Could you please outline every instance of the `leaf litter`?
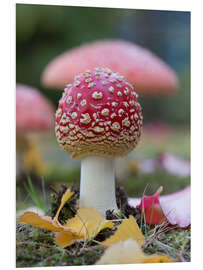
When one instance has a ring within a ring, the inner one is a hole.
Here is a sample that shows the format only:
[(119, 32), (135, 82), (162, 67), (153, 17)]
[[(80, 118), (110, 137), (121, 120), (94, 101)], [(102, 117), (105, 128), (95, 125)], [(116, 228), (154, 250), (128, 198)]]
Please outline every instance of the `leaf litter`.
[[(61, 248), (66, 248), (65, 250), (78, 246), (78, 252), (84, 251), (89, 248), (94, 250), (95, 248), (104, 246), (105, 250), (104, 255), (109, 252), (110, 247), (111, 248), (110, 252), (125, 248), (124, 255), (128, 250), (129, 246), (134, 245), (139, 245), (139, 253), (137, 250), (136, 254), (131, 254), (136, 260), (132, 263), (147, 262), (168, 262), (174, 261), (174, 257), (169, 255), (165, 255), (163, 249), (156, 254), (155, 252), (150, 252), (155, 254), (153, 255), (147, 255), (144, 251), (149, 249), (150, 244), (149, 237), (144, 236), (140, 228), (140, 222), (136, 222), (135, 216), (140, 218), (139, 208), (135, 208), (129, 205), (127, 199), (124, 194), (122, 187), (117, 193), (123, 194), (123, 218), (119, 218), (113, 213), (107, 213), (107, 218), (109, 214), (110, 219), (105, 219), (93, 209), (83, 208), (78, 209), (75, 216), (65, 221), (65, 224), (61, 224), (58, 219), (61, 211), (66, 203), (75, 194), (69, 190), (68, 188), (61, 198), (60, 204), (53, 218), (46, 216), (41, 217), (35, 213), (28, 212), (23, 214), (18, 221), (28, 223), (40, 228), (43, 228), (54, 232), (54, 239), (56, 244)], [(104, 233), (103, 241), (98, 240), (99, 236), (105, 231), (109, 232), (105, 235)], [(125, 263), (128, 259), (128, 255), (124, 260)], [(108, 264), (114, 263), (111, 259)], [(98, 259), (98, 264), (101, 263)], [(132, 214), (131, 216), (128, 211)], [(122, 196), (120, 196), (121, 200)], [(100, 259), (102, 259), (101, 255)]]

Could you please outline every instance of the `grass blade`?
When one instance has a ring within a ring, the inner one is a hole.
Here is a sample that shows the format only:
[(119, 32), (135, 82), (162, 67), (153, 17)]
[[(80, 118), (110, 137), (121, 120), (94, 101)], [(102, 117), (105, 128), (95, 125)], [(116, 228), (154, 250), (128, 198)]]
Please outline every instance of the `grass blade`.
[(31, 180), (29, 176), (28, 178), (27, 181), (28, 179), (29, 192), (31, 197), (33, 201), (38, 207), (44, 211), (45, 211), (45, 207), (44, 206), (39, 199), (33, 185)]
[(42, 176), (41, 178), (42, 182), (42, 186), (43, 200), (45, 208), (47, 207), (47, 198), (46, 194), (45, 185), (44, 177)]

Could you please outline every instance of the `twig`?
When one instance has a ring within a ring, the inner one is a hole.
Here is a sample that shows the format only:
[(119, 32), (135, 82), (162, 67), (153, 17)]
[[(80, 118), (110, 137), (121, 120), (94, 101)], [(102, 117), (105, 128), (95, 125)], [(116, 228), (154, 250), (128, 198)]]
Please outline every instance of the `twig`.
[(155, 242), (159, 245), (168, 249), (169, 249), (173, 250), (174, 248), (167, 245), (163, 243), (158, 240), (155, 239)]

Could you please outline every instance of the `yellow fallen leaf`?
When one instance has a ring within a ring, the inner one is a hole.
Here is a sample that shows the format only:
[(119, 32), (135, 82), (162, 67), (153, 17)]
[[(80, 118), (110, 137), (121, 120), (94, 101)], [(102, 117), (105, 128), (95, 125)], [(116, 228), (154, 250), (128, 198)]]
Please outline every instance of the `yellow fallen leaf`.
[(141, 249), (140, 244), (135, 240), (131, 238), (124, 241), (120, 241), (120, 242), (108, 247), (102, 256), (96, 264), (98, 265), (107, 264), (128, 264), (145, 263), (149, 263), (168, 262), (174, 262), (170, 258), (164, 255), (157, 254), (155, 255), (145, 255)]
[(82, 240), (83, 240), (83, 239), (82, 235), (81, 237), (77, 235), (65, 232), (56, 232), (55, 235), (55, 239), (54, 237), (55, 242), (59, 247), (64, 248), (73, 244), (77, 241)]
[(146, 257), (149, 257), (144, 259), (143, 258), (142, 263), (159, 263), (170, 262), (174, 262), (172, 259), (165, 255), (158, 254), (156, 255), (152, 255)]
[(59, 216), (61, 210), (65, 204), (73, 194), (74, 193), (69, 190), (71, 189), (67, 189), (63, 196), (62, 195), (61, 203), (58, 209), (54, 219), (57, 220), (58, 220), (58, 216)]
[(61, 199), (61, 203), (53, 220), (50, 216), (40, 216), (33, 212), (25, 212), (18, 220), (18, 222), (23, 222), (32, 225), (36, 227), (41, 228), (55, 232), (55, 241), (57, 245), (63, 248), (70, 245), (79, 240), (83, 240), (84, 241), (89, 240), (93, 238), (102, 230), (106, 228), (112, 228), (114, 225), (114, 223), (110, 221), (106, 221), (103, 216), (101, 216), (98, 212), (93, 209), (86, 208), (82, 208), (78, 210), (75, 217), (67, 220), (65, 225), (61, 225), (58, 220), (58, 217), (62, 208), (67, 201), (73, 194), (69, 188), (64, 194)]
[(48, 216), (40, 216), (36, 213), (28, 211), (23, 214), (18, 220), (18, 222), (23, 222), (33, 226), (51, 231), (56, 232), (64, 232), (65, 236), (70, 238), (74, 237), (75, 234), (76, 236), (76, 232), (73, 230), (63, 226), (58, 222), (58, 217), (62, 208), (68, 199), (72, 196), (73, 192), (70, 191), (70, 189), (67, 189), (63, 196), (62, 195), (61, 203), (57, 212), (54, 219)]
[(64, 226), (65, 227), (69, 229), (71, 229), (76, 232), (77, 236), (76, 235), (68, 236), (63, 233), (65, 232), (60, 232), (55, 234), (55, 238), (56, 244), (60, 246), (61, 247), (65, 247), (70, 245), (76, 241), (78, 240), (82, 240), (84, 241), (89, 240), (93, 238), (102, 230), (106, 228), (111, 228), (115, 225), (110, 221), (106, 221), (103, 216), (101, 216), (98, 212), (93, 209), (89, 208), (80, 208), (77, 212), (75, 217), (71, 219), (68, 220)]
[(89, 239), (95, 237), (99, 232), (100, 231), (106, 228), (112, 228), (114, 225), (114, 223), (110, 221), (106, 221), (103, 216), (98, 213), (98, 212), (91, 208), (80, 208), (77, 212), (75, 217), (68, 220), (64, 226), (70, 228), (74, 229), (77, 233), (79, 235)]
[(145, 238), (140, 229), (134, 217), (130, 215), (129, 219), (127, 219), (123, 220), (121, 225), (118, 226), (116, 232), (110, 238), (100, 243), (106, 246), (110, 246), (121, 241), (128, 240), (126, 239), (131, 238), (135, 239), (140, 246), (142, 245)]
[(64, 231), (64, 228), (59, 224), (58, 224), (51, 219), (51, 217), (47, 216), (40, 216), (36, 213), (32, 212), (27, 211), (29, 212), (25, 212), (18, 220), (18, 222), (23, 222), (36, 227), (41, 228), (52, 231), (56, 232), (60, 232)]

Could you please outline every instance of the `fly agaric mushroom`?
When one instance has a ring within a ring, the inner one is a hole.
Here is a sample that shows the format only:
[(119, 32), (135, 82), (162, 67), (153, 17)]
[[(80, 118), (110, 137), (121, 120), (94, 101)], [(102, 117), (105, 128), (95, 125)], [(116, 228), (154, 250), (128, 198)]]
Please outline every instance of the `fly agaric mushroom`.
[(34, 141), (33, 132), (38, 132), (47, 131), (51, 130), (54, 126), (54, 109), (51, 103), (34, 88), (21, 84), (17, 84), (16, 87), (16, 134), (17, 132), (16, 140), (18, 152), (23, 152), (23, 165), (24, 169), (28, 171), (33, 170), (39, 174), (43, 174), (45, 171), (45, 163), (41, 160), (38, 148)]
[(66, 83), (72, 83), (75, 74), (79, 73), (87, 69), (92, 69), (96, 66), (106, 67), (119, 73), (124, 76), (131, 84), (135, 85), (139, 94), (149, 95), (166, 94), (174, 93), (178, 88), (178, 80), (175, 73), (165, 62), (148, 50), (128, 41), (116, 40), (105, 40), (103, 41), (99, 41), (77, 47), (72, 49), (67, 52), (62, 54), (54, 59), (45, 69), (42, 76), (42, 82), (46, 87), (59, 88), (63, 88)]
[(142, 120), (141, 107), (137, 100), (137, 94), (131, 84), (126, 81), (124, 77), (106, 68), (95, 68), (92, 71), (88, 70), (76, 76), (73, 84), (68, 84), (65, 89), (56, 112), (56, 124), (55, 128), (57, 140), (64, 150), (70, 154), (74, 158), (81, 158), (80, 198), (79, 205), (83, 207), (93, 208), (99, 212), (104, 216), (107, 210), (118, 210), (116, 204), (115, 191), (114, 158), (123, 156), (134, 149), (137, 144), (141, 134), (142, 124)]

